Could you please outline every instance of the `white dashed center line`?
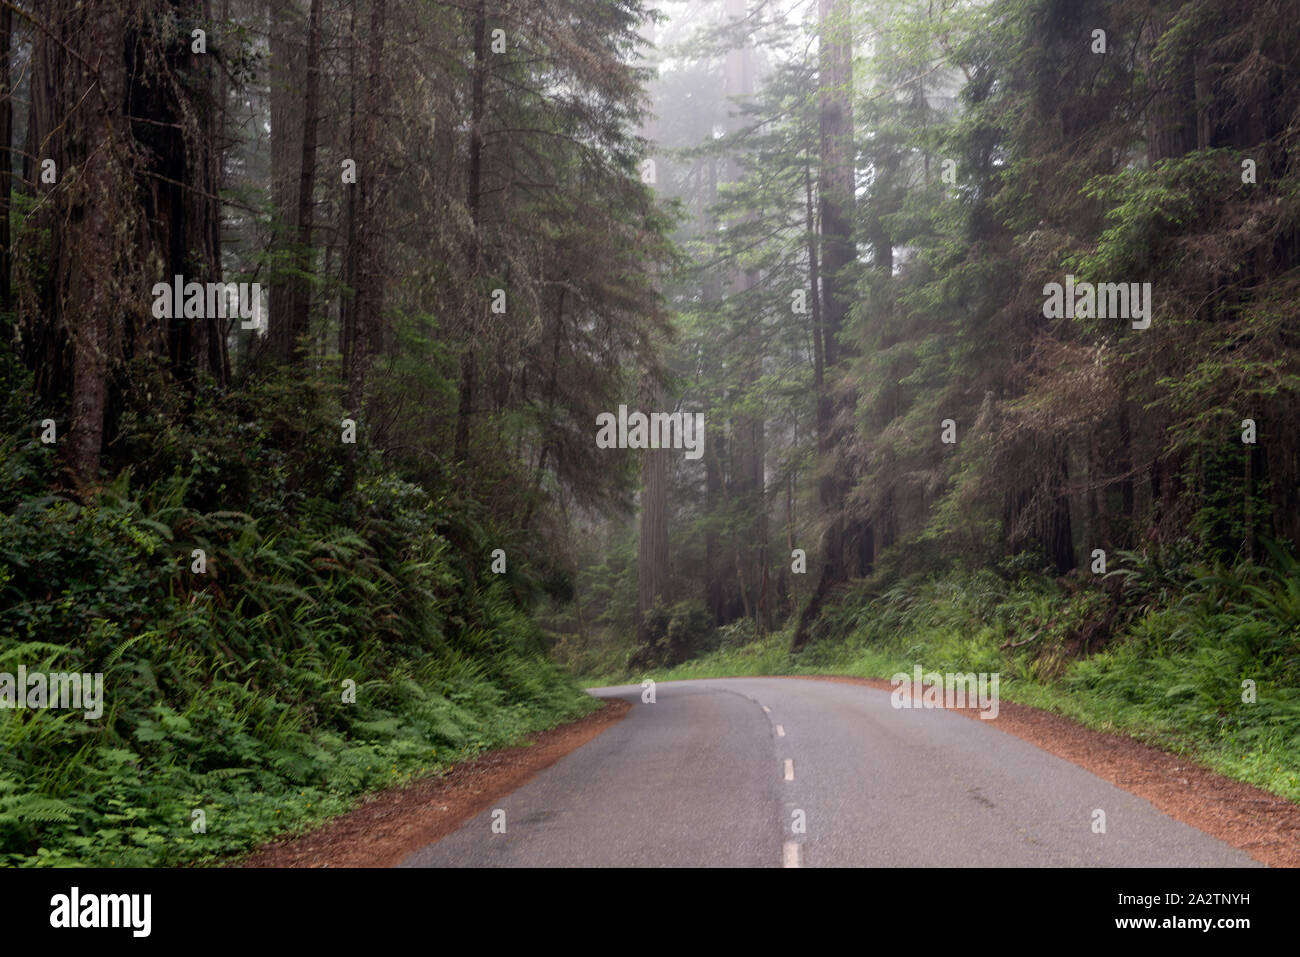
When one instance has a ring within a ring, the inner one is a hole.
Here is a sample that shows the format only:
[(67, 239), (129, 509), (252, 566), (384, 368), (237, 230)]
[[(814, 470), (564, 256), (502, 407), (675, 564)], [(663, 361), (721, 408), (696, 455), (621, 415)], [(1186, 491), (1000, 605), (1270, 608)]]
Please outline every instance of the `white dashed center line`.
[(787, 758), (784, 762), (784, 780), (789, 781), (793, 781), (794, 777), (793, 760)]
[(779, 738), (785, 736), (785, 732), (783, 726), (778, 724), (776, 727), (776, 733)]
[(800, 846), (797, 842), (791, 841), (786, 841), (783, 846), (783, 866), (787, 868), (797, 868), (801, 867), (800, 856)]

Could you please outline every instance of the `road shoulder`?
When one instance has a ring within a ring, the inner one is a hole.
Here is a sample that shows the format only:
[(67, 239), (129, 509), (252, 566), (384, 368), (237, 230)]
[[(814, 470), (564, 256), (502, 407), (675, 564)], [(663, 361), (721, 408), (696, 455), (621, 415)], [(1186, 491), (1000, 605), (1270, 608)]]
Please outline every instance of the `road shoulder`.
[[(1120, 734), (1091, 729), (1062, 715), (1003, 700), (996, 719), (982, 719), (978, 709), (951, 709), (1037, 746), (1152, 804), (1160, 811), (1250, 855), (1254, 859), (1271, 867), (1300, 867), (1300, 805), (1243, 782), (1233, 780), (1183, 757)], [(782, 677), (860, 684), (887, 692), (895, 687), (887, 680), (846, 676), (800, 675)]]
[(361, 806), (305, 834), (265, 845), (232, 866), (268, 868), (309, 867), (393, 867), (416, 850), (440, 839), (570, 753), (594, 739), (625, 716), (631, 706), (627, 701), (609, 700), (601, 708), (576, 721), (529, 735), (524, 745), (490, 751), (453, 767), (445, 774), (369, 795)]

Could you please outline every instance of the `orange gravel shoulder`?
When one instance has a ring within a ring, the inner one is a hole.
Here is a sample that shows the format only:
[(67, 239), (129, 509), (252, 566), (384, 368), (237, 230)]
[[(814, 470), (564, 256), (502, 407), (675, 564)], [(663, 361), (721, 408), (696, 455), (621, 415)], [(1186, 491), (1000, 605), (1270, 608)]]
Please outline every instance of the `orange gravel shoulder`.
[[(1273, 867), (1300, 867), (1300, 804), (1222, 775), (1179, 756), (1121, 734), (1093, 730), (1059, 714), (1001, 700), (997, 718), (981, 719), (977, 709), (952, 709), (1032, 743), (1145, 800), (1164, 813), (1249, 854), (1256, 860)], [(890, 692), (895, 687), (887, 680), (839, 676), (788, 676), (793, 677), (861, 684)]]
[(577, 721), (529, 736), (525, 745), (487, 752), (450, 769), (445, 775), (425, 779), (368, 796), (360, 807), (306, 834), (264, 846), (233, 866), (275, 868), (302, 867), (392, 867), (415, 851), (446, 836), (470, 818), (490, 808), (495, 800), (519, 788), (541, 771), (593, 739), (624, 717), (632, 705), (622, 700), (609, 700), (598, 710)]

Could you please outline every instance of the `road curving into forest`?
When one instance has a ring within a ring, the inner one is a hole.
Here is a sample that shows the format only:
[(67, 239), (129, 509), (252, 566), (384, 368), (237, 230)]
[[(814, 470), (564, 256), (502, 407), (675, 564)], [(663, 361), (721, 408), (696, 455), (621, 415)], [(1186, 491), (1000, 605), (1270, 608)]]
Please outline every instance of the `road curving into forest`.
[[(895, 709), (887, 692), (856, 684), (780, 678), (736, 678), (659, 683), (652, 703), (645, 703), (640, 685), (591, 689), (594, 695), (633, 702), (628, 716), (438, 842), (410, 854), (401, 866), (731, 866), (958, 866), (1131, 867), (1261, 866), (1245, 853), (1165, 814), (1142, 799), (987, 722), (940, 709)], [(1099, 811), (1104, 812), (1105, 833), (1098, 832)]]

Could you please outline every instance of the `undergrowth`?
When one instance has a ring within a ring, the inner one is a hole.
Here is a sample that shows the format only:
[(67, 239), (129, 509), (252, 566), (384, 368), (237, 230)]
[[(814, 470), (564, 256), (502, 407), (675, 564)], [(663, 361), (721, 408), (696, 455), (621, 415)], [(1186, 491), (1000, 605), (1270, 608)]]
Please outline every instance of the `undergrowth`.
[[(257, 514), (196, 506), (195, 482), (210, 477), (191, 468), (134, 490), (125, 471), (89, 503), (48, 487), (57, 467), (51, 452), (33, 440), (0, 438), (0, 671), (103, 673), (103, 715), (88, 719), (81, 710), (0, 708), (0, 865), (153, 866), (212, 861), (348, 809), (359, 794), (431, 774), (465, 757), (590, 711), (596, 703), (546, 659), (541, 641), (511, 583), (473, 572), (493, 533), (479, 526), (469, 505), (362, 467), (354, 491), (298, 488), (291, 513), (275, 502)], [(204, 551), (205, 571), (195, 572), (196, 548)]]
[(843, 591), (820, 617), (813, 643), (792, 656), (788, 629), (739, 646), (728, 645), (672, 668), (644, 672), (619, 668), (582, 676), (587, 684), (769, 674), (840, 674), (884, 678), (920, 665), (927, 671), (1000, 673), (1003, 698), (1057, 711), (1095, 728), (1120, 731), (1199, 760), (1223, 773), (1300, 802), (1300, 561), (1273, 546), (1267, 563), (1209, 567), (1166, 555), (1121, 554), (1122, 566), (1104, 580), (1081, 577), (1060, 580), (1026, 573), (1010, 579), (991, 570), (956, 569), (940, 575), (919, 575), (890, 583), (866, 579)]

